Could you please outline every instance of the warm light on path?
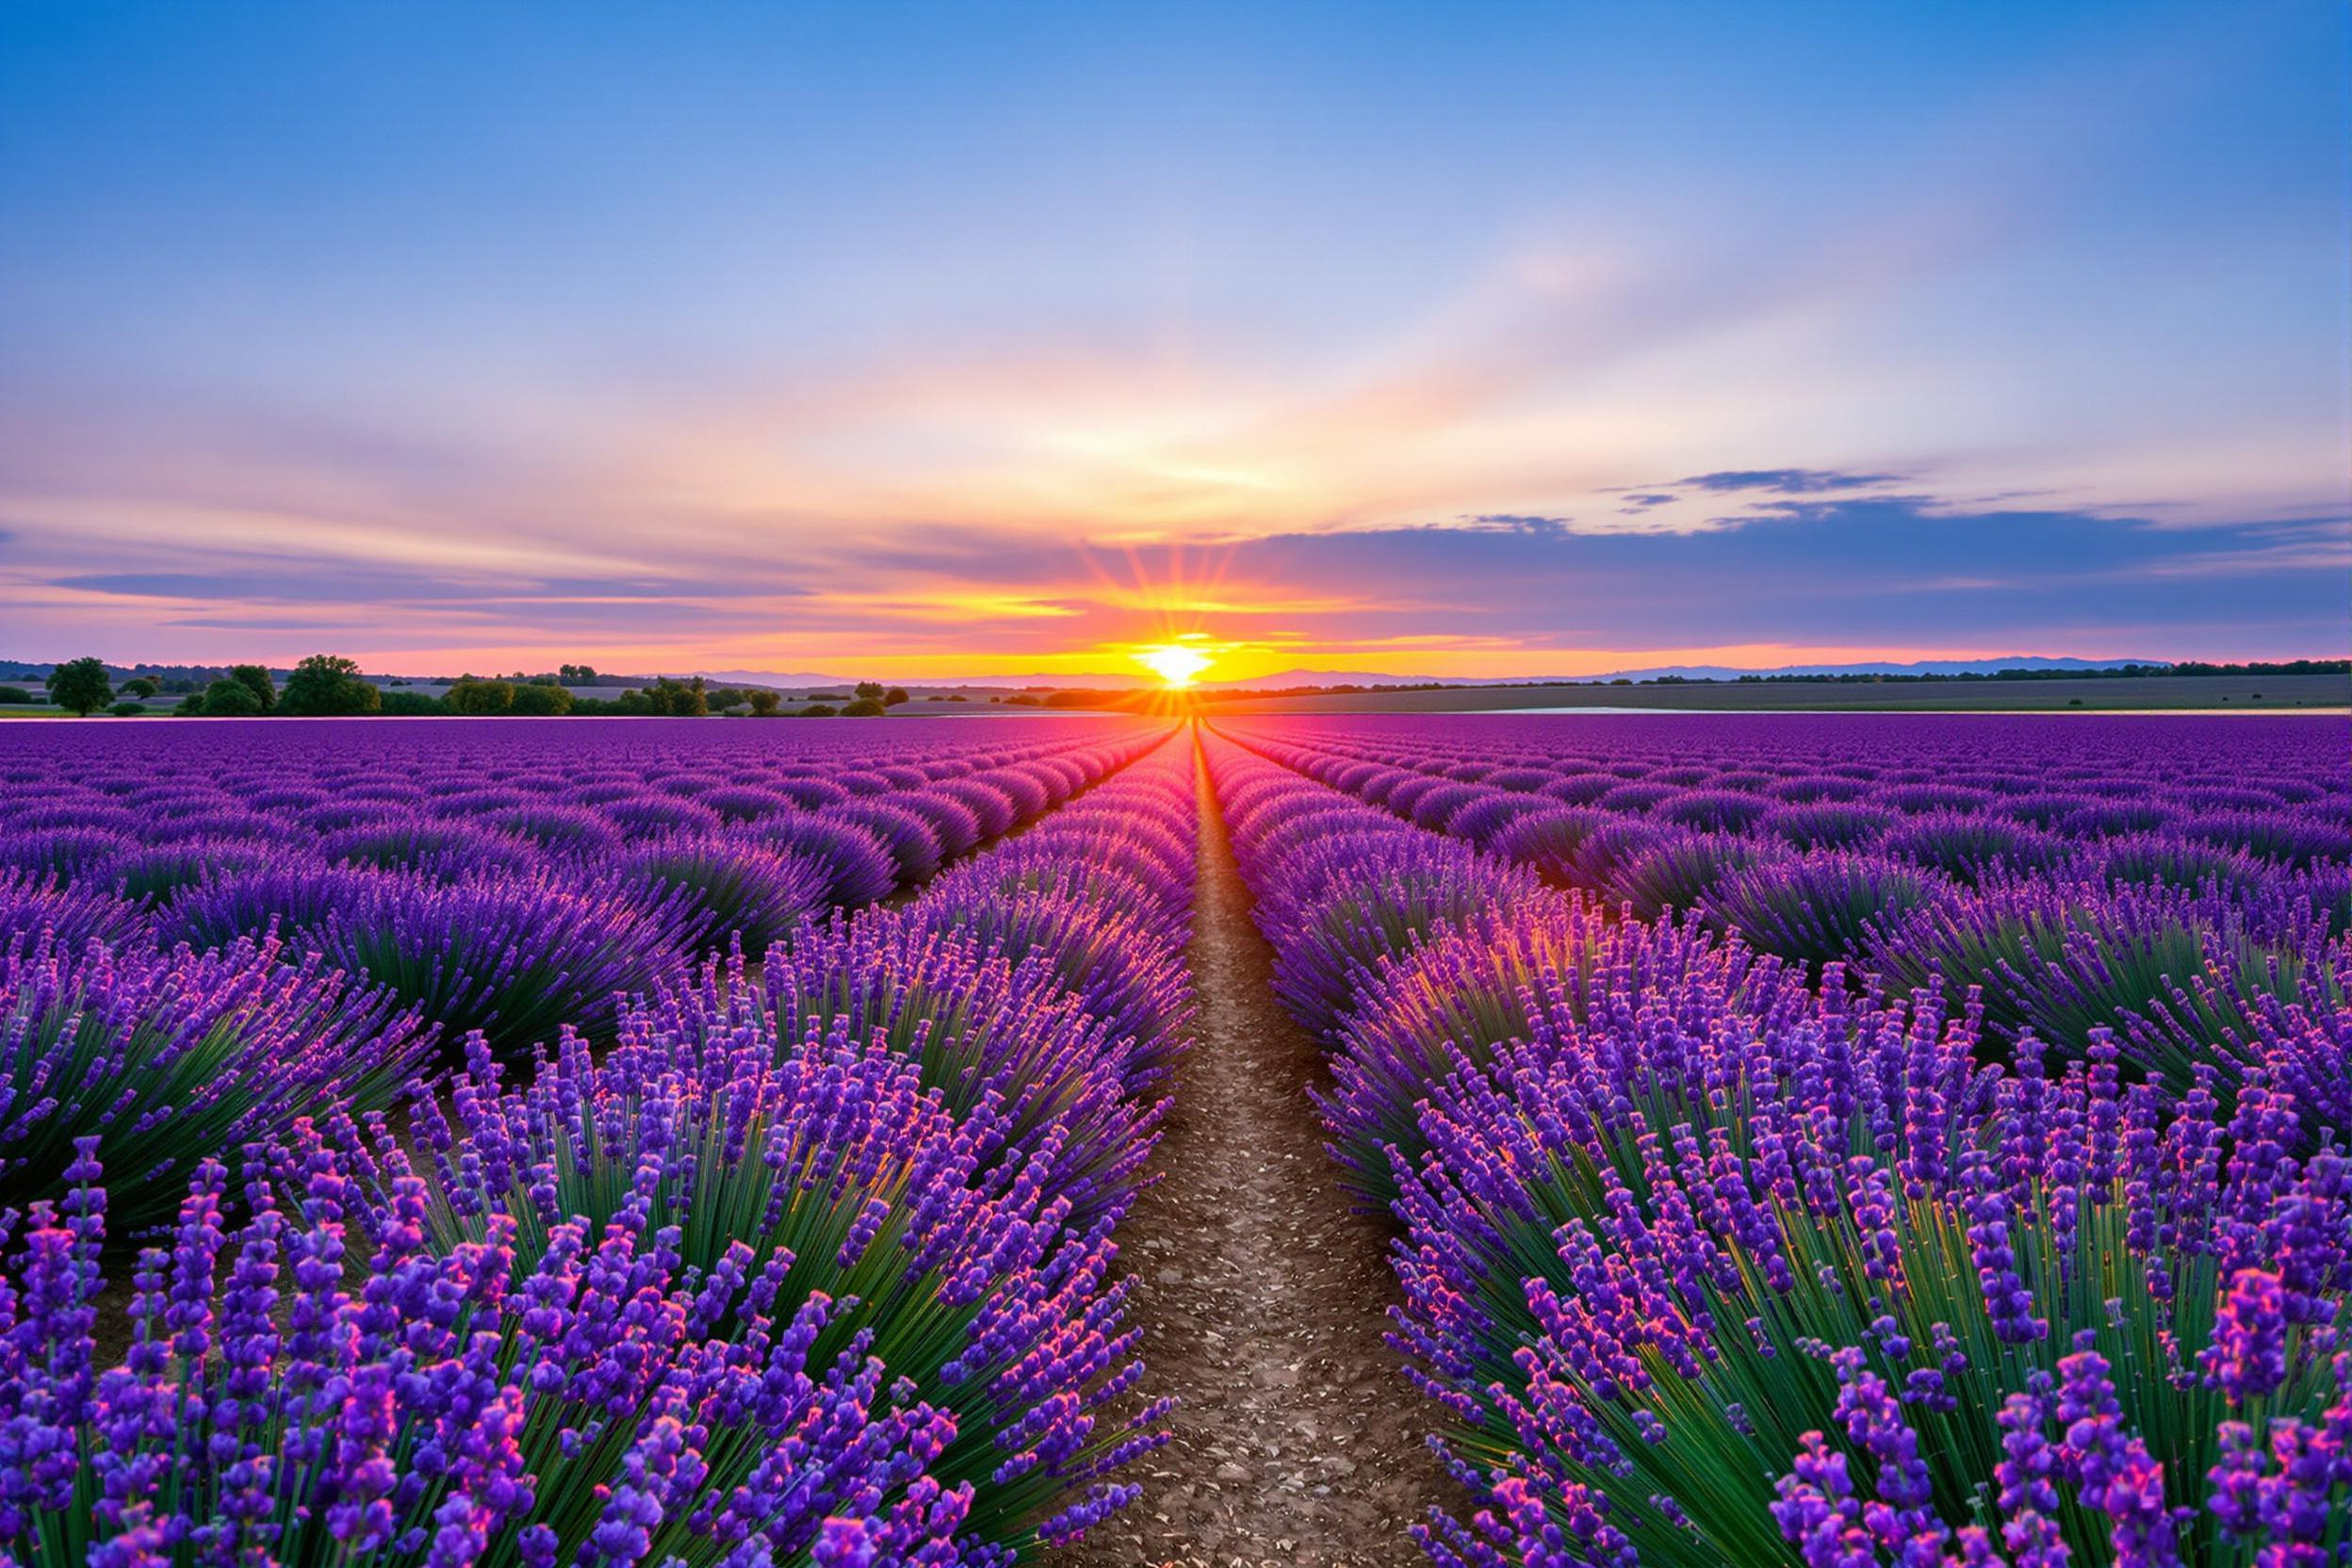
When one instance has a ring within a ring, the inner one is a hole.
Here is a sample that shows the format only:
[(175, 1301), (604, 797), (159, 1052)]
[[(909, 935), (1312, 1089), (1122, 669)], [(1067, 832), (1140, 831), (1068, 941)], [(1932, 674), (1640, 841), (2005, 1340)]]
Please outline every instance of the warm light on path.
[(1133, 655), (1135, 660), (1159, 677), (1168, 688), (1184, 688), (1211, 664), (1209, 657), (1194, 648), (1179, 645), (1168, 645), (1140, 649)]

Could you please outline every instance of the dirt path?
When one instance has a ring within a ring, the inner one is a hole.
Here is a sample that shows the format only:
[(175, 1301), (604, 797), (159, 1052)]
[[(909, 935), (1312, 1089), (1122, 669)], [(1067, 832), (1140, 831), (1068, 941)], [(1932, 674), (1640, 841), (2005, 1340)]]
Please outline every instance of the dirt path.
[(1320, 1125), (1303, 1091), (1325, 1071), (1316, 1047), (1275, 1004), (1269, 951), (1250, 919), (1250, 901), (1203, 774), (1197, 915), (1189, 956), (1200, 1004), (1196, 1038), (1179, 1071), (1175, 1108), (1155, 1162), (1164, 1174), (1121, 1229), (1122, 1252), (1143, 1278), (1139, 1307), (1151, 1390), (1180, 1394), (1173, 1443), (1137, 1466), (1145, 1495), (1078, 1547), (1054, 1556), (1060, 1568), (1228, 1568), (1296, 1563), (1310, 1568), (1384, 1568), (1425, 1561), (1405, 1533), (1448, 1488), (1424, 1444), (1424, 1409), (1381, 1339), (1394, 1289), (1382, 1223), (1353, 1212), (1332, 1179)]

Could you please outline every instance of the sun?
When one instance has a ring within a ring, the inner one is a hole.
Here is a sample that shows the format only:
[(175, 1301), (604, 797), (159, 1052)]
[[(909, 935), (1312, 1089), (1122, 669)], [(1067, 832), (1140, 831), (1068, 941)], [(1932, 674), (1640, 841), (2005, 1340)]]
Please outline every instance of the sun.
[(1197, 649), (1180, 645), (1165, 645), (1139, 649), (1131, 656), (1161, 678), (1166, 687), (1176, 690), (1186, 687), (1211, 664), (1210, 658)]

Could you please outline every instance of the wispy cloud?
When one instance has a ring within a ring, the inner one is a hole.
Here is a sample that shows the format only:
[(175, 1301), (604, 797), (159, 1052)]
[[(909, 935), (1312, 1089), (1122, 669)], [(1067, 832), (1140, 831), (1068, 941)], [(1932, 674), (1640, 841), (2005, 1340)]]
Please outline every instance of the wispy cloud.
[[(1682, 486), (1719, 494), (1740, 492), (1777, 496), (1808, 496), (1878, 488), (1903, 482), (1901, 477), (1887, 474), (1852, 473), (1793, 467), (1772, 469), (1728, 470), (1690, 476), (1674, 482)], [(1671, 501), (1672, 495), (1660, 498)]]

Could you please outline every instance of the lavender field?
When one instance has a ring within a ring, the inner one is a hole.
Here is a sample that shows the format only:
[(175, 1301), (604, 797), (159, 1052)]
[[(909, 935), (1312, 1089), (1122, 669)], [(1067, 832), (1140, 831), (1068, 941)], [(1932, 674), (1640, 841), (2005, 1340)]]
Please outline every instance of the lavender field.
[[(1298, 1562), (1537, 1568), (1572, 1564), (2331, 1564), (2352, 1554), (2352, 739), (2342, 718), (1483, 716), (766, 724), (654, 720), (20, 724), (0, 734), (0, 1552), (6, 1563), (760, 1564)], [(1367, 1262), (1345, 1289), (1293, 1266), (1353, 1246)]]

